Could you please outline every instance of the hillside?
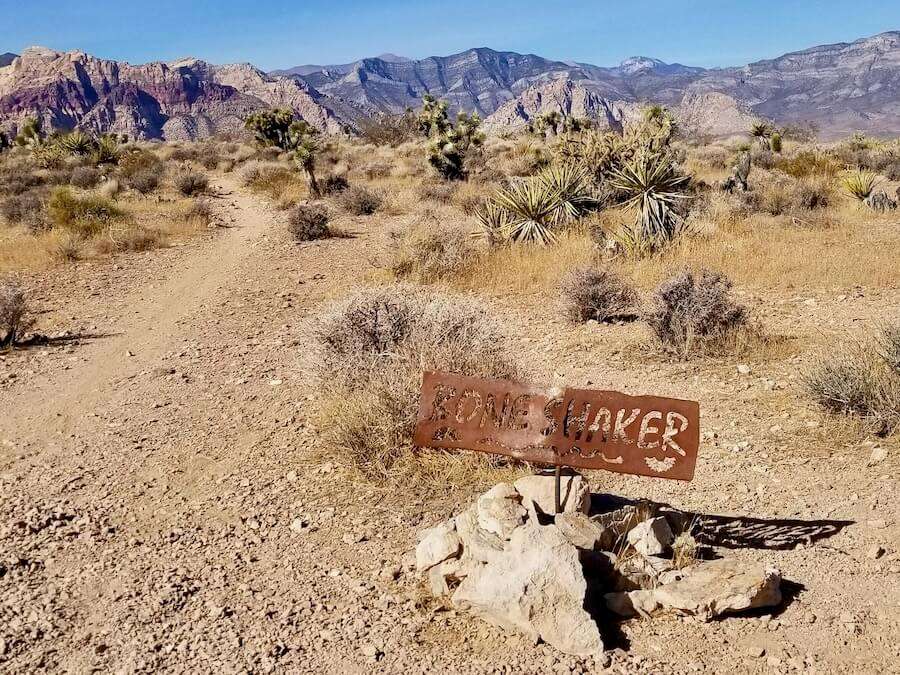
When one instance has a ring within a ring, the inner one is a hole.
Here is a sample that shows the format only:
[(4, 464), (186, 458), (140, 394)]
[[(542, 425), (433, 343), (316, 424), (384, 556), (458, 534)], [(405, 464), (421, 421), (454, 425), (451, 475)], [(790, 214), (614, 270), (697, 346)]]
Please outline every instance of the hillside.
[(287, 106), (325, 132), (357, 129), (361, 120), (381, 112), (396, 113), (418, 105), (425, 92), (449, 101), (453, 110), (474, 110), (486, 118), (489, 129), (523, 126), (536, 114), (550, 110), (591, 117), (605, 124), (617, 124), (635, 107), (652, 101), (672, 107), (685, 125), (713, 135), (726, 135), (744, 130), (750, 118), (761, 116), (781, 124), (814, 122), (826, 138), (859, 131), (880, 135), (900, 135), (900, 32), (889, 32), (852, 42), (816, 47), (739, 67), (710, 70), (635, 56), (612, 68), (547, 59), (540, 56), (478, 48), (447, 56), (414, 60), (390, 54), (346, 64), (325, 66), (305, 65), (266, 74), (250, 64), (215, 65), (195, 59), (137, 65), (101, 59), (78, 51), (63, 53), (36, 46), (0, 69), (0, 128), (13, 130), (25, 117), (39, 115), (48, 125), (127, 133), (137, 138), (201, 138), (216, 132), (237, 130), (247, 112), (273, 106)]

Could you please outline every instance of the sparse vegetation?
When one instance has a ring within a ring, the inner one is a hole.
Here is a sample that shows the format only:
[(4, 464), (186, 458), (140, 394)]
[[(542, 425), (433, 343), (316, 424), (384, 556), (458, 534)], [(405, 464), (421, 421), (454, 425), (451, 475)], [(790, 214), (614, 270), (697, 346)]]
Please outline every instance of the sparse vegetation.
[(521, 375), (518, 367), (511, 362), (502, 326), (492, 319), (487, 309), (468, 299), (435, 293), (400, 284), (389, 288), (362, 291), (339, 302), (324, 313), (314, 332), (318, 351), (316, 371), (319, 380), (318, 423), (335, 453), (335, 459), (348, 464), (364, 475), (375, 480), (399, 480), (428, 471), (429, 462), (440, 461), (441, 451), (414, 449), (412, 442), (422, 370), (435, 369), (482, 377), (515, 378)]
[(458, 226), (427, 222), (422, 222), (411, 228), (400, 239), (392, 267), (394, 274), (401, 278), (412, 278), (422, 282), (428, 282), (440, 279), (447, 279), (463, 272), (466, 267), (477, 262), (477, 250), (469, 233)]
[(34, 322), (33, 316), (28, 306), (25, 293), (17, 283), (7, 280), (0, 283), (0, 348), (4, 349), (12, 347), (24, 337), (25, 332), (31, 328)]
[(616, 275), (606, 270), (589, 267), (575, 268), (564, 280), (561, 289), (565, 314), (572, 322), (581, 323), (591, 320), (603, 322), (619, 318), (634, 312), (638, 299), (637, 292)]
[(732, 283), (721, 274), (707, 270), (696, 273), (685, 270), (668, 279), (659, 286), (653, 298), (654, 307), (645, 317), (663, 347), (682, 356), (720, 349), (731, 341), (737, 332), (747, 327), (748, 319), (745, 308), (735, 303), (730, 296)]
[(288, 222), (288, 229), (295, 241), (303, 242), (327, 238), (332, 235), (328, 225), (329, 219), (328, 212), (320, 205), (298, 205), (290, 212)]
[(360, 216), (373, 214), (383, 205), (383, 198), (378, 194), (363, 187), (354, 185), (341, 192), (337, 195), (336, 200), (341, 207), (351, 215)]
[(102, 197), (88, 194), (81, 196), (74, 194), (70, 188), (61, 187), (53, 190), (47, 203), (48, 215), (53, 226), (67, 229), (85, 236), (97, 234), (112, 223), (123, 218), (125, 214), (111, 201)]
[(803, 380), (807, 390), (813, 399), (826, 410), (832, 413), (856, 416), (871, 426), (876, 433), (883, 435), (894, 432), (900, 424), (900, 357), (900, 324), (892, 323), (881, 328), (875, 339), (867, 342), (841, 345), (830, 353), (820, 357), (816, 364), (805, 373)]
[(189, 196), (193, 196), (201, 194), (207, 190), (209, 185), (208, 177), (204, 174), (188, 170), (180, 172), (175, 178), (174, 181), (177, 188), (182, 195)]

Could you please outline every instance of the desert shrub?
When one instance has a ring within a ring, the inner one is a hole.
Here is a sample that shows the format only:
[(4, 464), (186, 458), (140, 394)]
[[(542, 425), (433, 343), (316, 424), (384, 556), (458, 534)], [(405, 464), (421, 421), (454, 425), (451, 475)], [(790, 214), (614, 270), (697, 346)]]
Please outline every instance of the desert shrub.
[(900, 370), (897, 365), (900, 354), (900, 324), (890, 324), (882, 329), (874, 341), (841, 346), (829, 354), (821, 357), (803, 376), (803, 382), (809, 394), (818, 404), (830, 413), (855, 415), (871, 425), (877, 433), (886, 434), (896, 430), (900, 424)]
[(215, 147), (207, 145), (201, 148), (197, 156), (197, 160), (206, 170), (214, 170), (218, 167), (221, 157)]
[(824, 175), (816, 175), (799, 180), (795, 183), (791, 200), (794, 208), (809, 210), (814, 210), (827, 207), (833, 202), (835, 189), (831, 177)]
[(41, 190), (32, 190), (9, 197), (0, 204), (0, 211), (9, 225), (23, 224), (31, 230), (35, 231), (43, 228), (45, 220), (44, 202), (46, 198)]
[(704, 270), (696, 274), (686, 269), (665, 281), (658, 287), (654, 295), (654, 307), (645, 318), (663, 347), (684, 356), (696, 351), (701, 352), (723, 348), (737, 332), (747, 327), (748, 319), (745, 308), (735, 303), (730, 296), (732, 283), (720, 273)]
[(9, 195), (17, 195), (22, 194), (34, 188), (45, 184), (45, 178), (31, 171), (27, 165), (17, 164), (9, 162), (0, 167), (0, 194)]
[(360, 126), (359, 131), (360, 137), (367, 142), (376, 145), (388, 145), (396, 147), (404, 143), (415, 139), (421, 136), (418, 127), (418, 122), (414, 113), (408, 112), (398, 115), (382, 115), (363, 121)]
[(24, 335), (25, 331), (29, 330), (34, 322), (24, 291), (18, 284), (12, 281), (0, 282), (0, 347), (4, 348), (14, 346)]
[(122, 153), (118, 163), (117, 173), (126, 183), (130, 185), (130, 180), (136, 175), (151, 172), (161, 176), (164, 171), (164, 163), (153, 152), (132, 146)]
[(328, 225), (329, 217), (327, 211), (320, 205), (298, 205), (291, 210), (288, 219), (288, 230), (296, 241), (301, 242), (316, 240), (330, 237), (331, 233)]
[(382, 196), (374, 192), (360, 186), (352, 186), (341, 192), (337, 197), (337, 201), (341, 207), (349, 213), (357, 216), (373, 214), (380, 208), (383, 202)]
[(181, 194), (188, 196), (193, 196), (205, 192), (208, 188), (209, 184), (208, 177), (204, 174), (199, 173), (188, 170), (177, 175), (174, 180), (175, 185)]
[(97, 253), (108, 254), (123, 251), (148, 251), (166, 245), (166, 235), (157, 228), (145, 227), (129, 222), (124, 222), (110, 227), (106, 236), (93, 241), (93, 247)]
[(170, 149), (168, 155), (168, 159), (178, 162), (185, 162), (198, 160), (200, 155), (200, 150), (194, 146), (175, 146)]
[(420, 184), (418, 191), (421, 199), (444, 204), (449, 204), (456, 190), (456, 186), (454, 183), (426, 181)]
[(161, 178), (162, 169), (157, 169), (148, 168), (139, 171), (131, 175), (126, 182), (130, 188), (142, 194), (149, 194), (158, 188)]
[(775, 168), (795, 178), (803, 178), (814, 175), (821, 175), (835, 178), (840, 172), (843, 166), (831, 156), (823, 152), (814, 150), (804, 150), (789, 158), (780, 158), (775, 164)]
[(328, 174), (320, 183), (320, 187), (321, 193), (325, 196), (329, 196), (338, 194), (349, 188), (349, 183), (346, 177), (340, 174)]
[(425, 454), (433, 458), (447, 453), (414, 449), (412, 440), (423, 370), (442, 370), (470, 376), (502, 378), (520, 378), (519, 368), (511, 361), (504, 329), (484, 307), (468, 299), (436, 293), (401, 284), (386, 288), (361, 291), (329, 308), (319, 320), (313, 331), (317, 354), (315, 370), (319, 380), (317, 414), (318, 426), (336, 455), (370, 478), (381, 480), (420, 471)]
[(71, 175), (70, 184), (81, 189), (90, 189), (96, 186), (101, 178), (100, 172), (95, 168), (87, 166), (81, 166), (74, 169)]
[(399, 277), (414, 278), (422, 282), (426, 282), (449, 277), (458, 274), (477, 259), (477, 250), (468, 231), (458, 226), (439, 224), (419, 224), (409, 229), (400, 240), (392, 266), (393, 273)]
[(362, 170), (367, 180), (372, 180), (390, 177), (393, 166), (388, 162), (380, 160), (374, 160), (365, 164)]
[(101, 231), (115, 221), (122, 219), (125, 214), (111, 201), (101, 196), (90, 195), (76, 196), (69, 188), (61, 187), (55, 189), (51, 194), (47, 204), (48, 215), (53, 226), (65, 228), (86, 235), (92, 235)]
[(562, 281), (561, 290), (565, 315), (574, 323), (582, 323), (591, 320), (602, 322), (611, 320), (633, 311), (638, 300), (637, 292), (616, 275), (608, 271), (589, 267), (582, 267), (574, 270)]
[(71, 181), (73, 173), (73, 170), (62, 166), (60, 167), (51, 169), (46, 171), (44, 177), (45, 184), (53, 186), (68, 185)]

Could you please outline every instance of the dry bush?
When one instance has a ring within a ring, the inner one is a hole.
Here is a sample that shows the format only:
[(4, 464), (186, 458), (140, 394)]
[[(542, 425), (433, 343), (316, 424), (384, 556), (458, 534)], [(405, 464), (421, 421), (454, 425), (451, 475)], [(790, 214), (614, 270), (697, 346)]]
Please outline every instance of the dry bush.
[(365, 165), (362, 170), (367, 180), (371, 181), (377, 179), (390, 177), (393, 166), (392, 164), (386, 161), (374, 160)]
[(214, 146), (209, 145), (205, 145), (198, 151), (197, 160), (201, 166), (210, 171), (217, 169), (222, 157)]
[(165, 167), (162, 160), (151, 151), (137, 147), (130, 147), (120, 158), (117, 167), (118, 175), (127, 183), (136, 174), (148, 171), (153, 171), (161, 175)]
[(33, 326), (34, 320), (28, 306), (25, 294), (19, 285), (12, 281), (5, 281), (0, 284), (0, 348), (6, 348), (14, 345), (24, 337), (24, 333)]
[(354, 185), (345, 190), (338, 195), (336, 199), (337, 203), (346, 211), (350, 214), (358, 216), (365, 215), (370, 215), (376, 212), (383, 204), (383, 197), (379, 194), (362, 187)]
[(156, 228), (143, 227), (129, 222), (116, 226), (110, 227), (105, 236), (95, 239), (92, 243), (92, 248), (96, 254), (106, 255), (126, 251), (138, 252), (151, 250), (165, 246), (168, 240), (164, 232)]
[(83, 166), (75, 168), (72, 172), (70, 179), (70, 184), (81, 189), (90, 189), (95, 187), (99, 182), (101, 178), (101, 172), (93, 167)]
[(444, 181), (426, 181), (419, 185), (418, 192), (421, 199), (443, 204), (449, 204), (451, 201), (456, 190), (456, 184)]
[(209, 181), (207, 176), (201, 173), (188, 170), (184, 170), (174, 178), (174, 183), (179, 192), (186, 196), (193, 196), (201, 194), (207, 190), (209, 186)]
[(602, 322), (618, 318), (633, 312), (638, 299), (637, 292), (616, 275), (605, 270), (586, 266), (577, 268), (566, 277), (561, 285), (561, 292), (565, 314), (572, 322), (581, 323), (591, 320)]
[(477, 466), (477, 459), (457, 453), (414, 449), (412, 440), (423, 370), (433, 369), (480, 377), (520, 378), (504, 339), (505, 332), (484, 307), (468, 299), (436, 293), (401, 284), (387, 288), (363, 290), (327, 309), (313, 330), (317, 354), (315, 369), (318, 380), (317, 424), (336, 457), (372, 480), (406, 479), (423, 473), (427, 464), (445, 458), (448, 465), (462, 463)]
[(467, 267), (477, 263), (478, 251), (469, 232), (461, 227), (439, 223), (420, 223), (408, 230), (399, 242), (392, 266), (393, 273), (398, 277), (412, 278), (424, 283), (452, 277), (463, 273)]
[(132, 189), (140, 193), (145, 195), (150, 193), (157, 189), (160, 183), (162, 171), (153, 169), (144, 169), (133, 174), (127, 179), (126, 184)]
[(833, 203), (836, 195), (834, 179), (826, 174), (811, 174), (799, 179), (795, 179), (775, 173), (767, 173), (754, 178), (751, 190), (741, 194), (749, 210), (774, 216), (789, 215), (802, 215), (807, 211), (822, 209)]
[(900, 427), (900, 324), (890, 324), (881, 328), (878, 336), (870, 342), (845, 344), (819, 359), (803, 376), (804, 385), (812, 398), (826, 410), (832, 413), (852, 415), (860, 418), (878, 434), (887, 435)]
[(457, 207), (468, 216), (474, 215), (478, 209), (483, 207), (488, 200), (493, 191), (494, 186), (486, 183), (479, 184), (472, 181), (458, 184), (451, 196), (451, 203)]
[(321, 192), (324, 196), (330, 196), (338, 194), (349, 188), (349, 183), (346, 177), (341, 174), (329, 174), (323, 179), (319, 181), (319, 185)]
[(253, 161), (246, 163), (241, 171), (241, 179), (244, 185), (252, 190), (263, 194), (275, 201), (287, 205), (292, 201), (307, 193), (307, 186), (298, 174), (290, 167), (279, 163)]
[(332, 235), (328, 225), (329, 219), (328, 212), (320, 205), (310, 204), (312, 205), (299, 205), (293, 208), (288, 217), (288, 229), (296, 242), (303, 242), (327, 238)]
[(26, 192), (9, 197), (0, 204), (0, 211), (9, 225), (23, 224), (30, 230), (35, 231), (46, 228), (46, 220), (44, 207), (45, 195), (42, 190), (31, 190)]
[(174, 146), (169, 149), (168, 154), (168, 159), (177, 162), (188, 162), (198, 160), (200, 155), (200, 149), (195, 146), (191, 145), (189, 146)]
[(775, 165), (778, 170), (795, 178), (803, 178), (816, 175), (834, 178), (842, 171), (843, 167), (835, 158), (823, 152), (816, 150), (802, 150), (791, 157), (779, 159)]
[(735, 334), (748, 328), (748, 320), (745, 308), (735, 303), (730, 296), (732, 283), (720, 273), (702, 269), (698, 274), (685, 270), (664, 281), (657, 289), (654, 296), (654, 308), (644, 317), (665, 349), (684, 356), (697, 352), (701, 353), (720, 350), (732, 345)]
[(47, 204), (47, 210), (52, 226), (65, 228), (86, 236), (97, 234), (114, 222), (120, 220), (124, 217), (124, 212), (109, 200), (103, 197), (89, 194), (81, 196), (75, 194), (68, 188), (56, 188), (51, 194)]
[(366, 142), (375, 145), (389, 145), (395, 147), (415, 139), (421, 136), (415, 114), (411, 113), (406, 113), (398, 115), (383, 115), (366, 120), (361, 123), (359, 131), (360, 138)]

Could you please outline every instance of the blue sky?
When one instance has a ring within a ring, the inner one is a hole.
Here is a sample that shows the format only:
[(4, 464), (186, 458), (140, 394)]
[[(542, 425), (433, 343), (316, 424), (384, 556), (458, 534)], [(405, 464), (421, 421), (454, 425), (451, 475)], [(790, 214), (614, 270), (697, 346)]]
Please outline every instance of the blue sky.
[(475, 46), (535, 53), (551, 58), (612, 65), (631, 55), (644, 55), (689, 65), (712, 66), (737, 65), (818, 44), (847, 41), (888, 30), (900, 30), (900, 3), (896, 0), (741, 0), (663, 0), (532, 2), (524, 0), (357, 0), (324, 2), (317, 0), (148, 0), (140, 3), (123, 0), (47, 0), (40, 2), (0, 0), (0, 51), (16, 51), (37, 44), (61, 50), (80, 49), (102, 57), (131, 61), (168, 60), (190, 55), (218, 63), (249, 61), (267, 70), (307, 63), (339, 63), (387, 52), (416, 57), (451, 54)]

